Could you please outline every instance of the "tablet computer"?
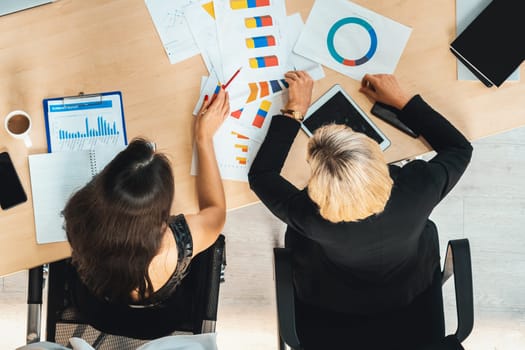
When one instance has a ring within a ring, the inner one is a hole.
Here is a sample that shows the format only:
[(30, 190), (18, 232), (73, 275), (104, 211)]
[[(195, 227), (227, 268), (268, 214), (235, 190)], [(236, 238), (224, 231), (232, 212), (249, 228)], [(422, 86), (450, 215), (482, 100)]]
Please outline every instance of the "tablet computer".
[(311, 137), (316, 129), (326, 124), (345, 124), (351, 128), (356, 132), (360, 132), (365, 134), (377, 142), (383, 151), (390, 146), (390, 141), (384, 134), (368, 117), (342, 88), (340, 85), (336, 84), (310, 106), (306, 114), (301, 128)]

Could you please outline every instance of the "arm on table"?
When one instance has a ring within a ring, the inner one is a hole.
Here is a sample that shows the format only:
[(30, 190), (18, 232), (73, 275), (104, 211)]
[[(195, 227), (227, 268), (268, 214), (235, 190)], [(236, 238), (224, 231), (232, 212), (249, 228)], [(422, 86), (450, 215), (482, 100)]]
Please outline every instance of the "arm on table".
[(226, 212), (226, 207), (225, 196), (222, 182), (215, 155), (213, 140), (213, 135), (220, 126), (229, 113), (229, 98), (227, 94), (222, 88), (212, 103), (209, 103), (207, 98), (196, 118), (195, 127), (195, 144), (198, 156), (198, 175), (196, 179), (196, 183), (199, 208), (199, 213), (185, 216), (191, 231), (194, 245), (194, 254), (197, 254), (210, 246), (214, 243), (221, 232), (225, 222)]
[(472, 154), (472, 146), (462, 133), (458, 130), (440, 114), (433, 109), (418, 95), (411, 97), (402, 90), (394, 76), (381, 74), (367, 75), (363, 79), (360, 91), (373, 100), (391, 105), (402, 111), (398, 118), (410, 128), (423, 136), (438, 154), (428, 164), (434, 168), (436, 173), (443, 173), (445, 179), (442, 190), (441, 199), (452, 189), (466, 169)]
[[(290, 183), (280, 175), (283, 166), (291, 146), (299, 129), (300, 125), (291, 115), (276, 115), (272, 119), (267, 135), (250, 169), (248, 176), (250, 187), (270, 210), (275, 215), (288, 224), (288, 207), (293, 196), (299, 194), (300, 190)], [(289, 98), (284, 110), (300, 111), (304, 116), (310, 104), (313, 85), (313, 80), (306, 72), (289, 72), (285, 75), (289, 88)]]

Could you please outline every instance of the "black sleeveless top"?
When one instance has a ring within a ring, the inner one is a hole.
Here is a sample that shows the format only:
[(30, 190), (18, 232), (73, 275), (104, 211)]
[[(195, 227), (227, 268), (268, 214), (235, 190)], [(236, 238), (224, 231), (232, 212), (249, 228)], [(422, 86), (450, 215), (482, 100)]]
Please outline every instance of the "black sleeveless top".
[(182, 280), (187, 274), (190, 263), (193, 253), (193, 243), (191, 234), (183, 213), (178, 215), (170, 217), (168, 225), (172, 232), (175, 240), (178, 252), (178, 262), (175, 270), (166, 283), (149, 297), (138, 302), (128, 305), (133, 308), (141, 308), (157, 306), (170, 297)]
[(178, 251), (178, 261), (174, 272), (165, 284), (148, 298), (132, 304), (126, 303), (113, 303), (103, 298), (95, 297), (81, 281), (78, 277), (73, 279), (74, 283), (71, 289), (73, 301), (83, 320), (95, 328), (103, 332), (141, 339), (153, 339), (171, 334), (174, 329), (186, 329), (187, 320), (191, 320), (194, 312), (192, 298), (196, 296), (190, 285), (185, 285), (187, 278), (183, 281), (189, 271), (189, 267), (193, 252), (193, 243), (189, 228), (182, 214), (170, 218), (168, 224), (175, 238)]

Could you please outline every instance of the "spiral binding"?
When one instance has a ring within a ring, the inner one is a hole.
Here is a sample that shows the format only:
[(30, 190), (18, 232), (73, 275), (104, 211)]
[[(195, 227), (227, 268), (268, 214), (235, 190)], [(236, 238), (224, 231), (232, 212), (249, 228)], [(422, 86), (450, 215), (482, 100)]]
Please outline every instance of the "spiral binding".
[(93, 149), (89, 151), (91, 175), (94, 176), (97, 174), (97, 166), (96, 153)]

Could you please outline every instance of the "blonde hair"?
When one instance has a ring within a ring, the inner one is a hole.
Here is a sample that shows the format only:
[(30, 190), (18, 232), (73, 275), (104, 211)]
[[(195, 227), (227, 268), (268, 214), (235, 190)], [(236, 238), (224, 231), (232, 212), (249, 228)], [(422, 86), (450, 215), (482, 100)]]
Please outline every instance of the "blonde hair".
[(311, 199), (319, 206), (321, 216), (327, 220), (335, 223), (343, 221), (351, 222), (361, 220), (371, 215), (381, 213), (389, 199), (393, 183), (380, 147), (374, 140), (361, 133), (355, 132), (350, 128), (344, 125), (329, 124), (318, 129), (308, 143), (308, 159), (311, 169), (311, 177), (308, 184), (308, 193)]

